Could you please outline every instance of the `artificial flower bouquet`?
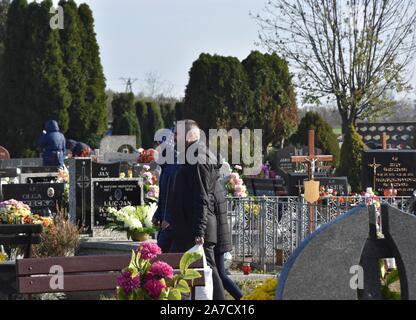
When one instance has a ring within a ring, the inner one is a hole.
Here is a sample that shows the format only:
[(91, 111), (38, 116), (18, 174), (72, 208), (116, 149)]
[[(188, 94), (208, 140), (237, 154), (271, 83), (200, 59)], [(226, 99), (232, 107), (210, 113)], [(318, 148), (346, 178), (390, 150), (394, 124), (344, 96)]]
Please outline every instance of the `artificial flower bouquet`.
[(53, 219), (48, 217), (42, 217), (38, 215), (33, 215), (31, 211), (30, 207), (22, 202), (12, 199), (0, 203), (0, 224), (40, 224), (44, 227), (48, 227), (53, 224)]
[(59, 169), (58, 173), (57, 182), (59, 183), (63, 183), (68, 184), (69, 182), (69, 171), (66, 169)]
[(159, 192), (160, 192), (158, 184), (158, 180), (155, 174), (151, 172), (150, 166), (144, 164), (143, 169), (144, 170), (141, 174), (142, 179), (143, 177), (143, 186), (145, 194), (145, 198), (150, 201), (157, 202), (159, 197)]
[(157, 207), (155, 203), (149, 205), (135, 206), (128, 206), (118, 210), (114, 208), (108, 208), (109, 218), (113, 221), (106, 225), (105, 229), (110, 229), (114, 231), (127, 232), (128, 239), (132, 238), (134, 241), (137, 234), (144, 234), (151, 235), (155, 233), (156, 229), (152, 222), (153, 216), (156, 211)]
[(156, 150), (152, 149), (144, 150), (146, 149), (139, 149), (139, 156), (137, 162), (141, 164), (147, 164), (152, 162), (155, 161), (156, 157)]
[(247, 189), (242, 178), (238, 172), (234, 172), (229, 175), (229, 176), (225, 178), (224, 182), (225, 184), (225, 188), (227, 192), (227, 195), (231, 197), (241, 198), (245, 198), (248, 196), (247, 191)]
[(161, 261), (157, 261), (157, 256), (161, 254), (161, 249), (155, 244), (147, 242), (140, 245), (139, 249), (135, 252), (133, 251), (131, 261), (129, 265), (117, 279), (117, 298), (120, 300), (182, 300), (182, 294), (189, 294), (191, 291), (188, 281), (192, 282), (201, 277), (199, 272), (188, 267), (202, 258), (202, 254), (197, 252), (191, 253), (188, 252), (183, 255), (180, 262), (180, 270), (176, 275), (171, 265)]

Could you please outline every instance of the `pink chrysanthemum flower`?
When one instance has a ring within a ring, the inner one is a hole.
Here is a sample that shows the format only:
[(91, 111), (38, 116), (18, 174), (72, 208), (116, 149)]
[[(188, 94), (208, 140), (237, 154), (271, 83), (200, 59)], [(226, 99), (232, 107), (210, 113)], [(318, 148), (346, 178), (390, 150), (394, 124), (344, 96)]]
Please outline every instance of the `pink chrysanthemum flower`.
[(117, 285), (122, 288), (126, 294), (130, 294), (133, 290), (137, 289), (140, 285), (140, 275), (135, 276), (137, 277), (132, 277), (132, 275), (130, 271), (126, 271), (121, 274), (117, 279)]
[(149, 276), (159, 279), (163, 278), (168, 279), (172, 279), (174, 274), (173, 269), (170, 265), (164, 262), (158, 261), (154, 263), (153, 264), (149, 271)]
[(161, 281), (156, 279), (149, 279), (145, 282), (144, 287), (144, 288), (148, 293), (152, 299), (159, 299), (162, 290), (166, 288), (166, 284)]
[(141, 255), (140, 258), (145, 260), (149, 260), (153, 259), (162, 253), (161, 250), (161, 248), (156, 244), (148, 242), (146, 242), (141, 245), (138, 251), (139, 251)]

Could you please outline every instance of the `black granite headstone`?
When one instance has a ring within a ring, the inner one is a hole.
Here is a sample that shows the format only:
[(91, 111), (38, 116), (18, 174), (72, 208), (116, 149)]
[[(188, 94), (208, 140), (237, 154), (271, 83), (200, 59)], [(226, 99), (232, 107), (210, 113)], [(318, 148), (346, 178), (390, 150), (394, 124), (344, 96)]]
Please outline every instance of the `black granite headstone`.
[(384, 237), (380, 237), (377, 232), (377, 215), (374, 207), (361, 206), (354, 209), (330, 223), (321, 227), (304, 241), (292, 255), (287, 262), (280, 276), (276, 296), (280, 300), (382, 300), (380, 260), (394, 258), (397, 264), (400, 281), (401, 300), (416, 300), (416, 255), (414, 249), (416, 245), (416, 236), (414, 231), (416, 227), (416, 217), (401, 211), (387, 204), (383, 204), (381, 210), (382, 221), (380, 230)]
[(345, 196), (349, 195), (349, 186), (347, 177), (317, 177), (316, 180), (320, 182), (320, 186), (324, 186), (327, 189), (331, 189), (337, 192), (337, 195), (341, 196)]
[(292, 148), (288, 148), (280, 149), (276, 151), (276, 163), (277, 167), (286, 172), (291, 172), (296, 170), (296, 163), (291, 162), (291, 157), (294, 156), (298, 155), (295, 148), (293, 146)]
[(18, 177), (19, 173), (18, 169), (16, 168), (8, 168), (6, 169), (0, 169), (0, 179), (3, 178), (13, 178)]
[(52, 176), (40, 176), (36, 177), (27, 177), (25, 180), (26, 183), (29, 184), (35, 184), (50, 183), (54, 183), (54, 182), (56, 179), (56, 177)]
[(103, 226), (107, 224), (107, 209), (111, 207), (112, 208), (120, 209), (127, 206), (138, 206), (142, 204), (142, 191), (140, 179), (94, 179), (93, 186), (93, 201), (94, 223), (95, 226)]
[(359, 266), (364, 246), (369, 234), (369, 216), (367, 207), (359, 207), (329, 224), (321, 227), (301, 244), (288, 260), (280, 276), (276, 297), (280, 300), (357, 300), (358, 294), (357, 290), (350, 287), (351, 276), (350, 271), (352, 267)]
[(14, 199), (23, 202), (29, 206), (34, 214), (40, 214), (44, 215), (48, 210), (51, 212), (57, 212), (57, 205), (58, 208), (62, 207), (64, 190), (64, 184), (52, 183), (54, 184), (13, 184), (3, 185), (3, 198), (6, 200)]
[[(298, 156), (307, 155), (309, 151), (307, 147), (303, 147), (299, 149), (294, 147), (288, 147), (290, 148), (278, 149), (276, 152), (276, 163), (277, 167), (276, 170), (278, 168), (286, 173), (288, 173), (296, 171), (299, 165), (299, 164), (292, 162), (291, 161), (291, 157), (294, 156)], [(315, 154), (318, 155), (322, 154), (322, 150), (317, 148), (315, 150)]]
[(119, 178), (120, 176), (120, 169), (121, 165), (120, 162), (112, 163), (102, 163), (92, 162), (92, 178), (101, 178), (99, 179), (106, 178)]
[(249, 193), (250, 194), (256, 196), (270, 196), (270, 197), (286, 195), (286, 190), (284, 186), (284, 180), (280, 179), (263, 179), (249, 178), (245, 178), (244, 181), (245, 184)]
[[(286, 180), (288, 195), (291, 196), (298, 196), (302, 194), (304, 186), (304, 181), (308, 179), (308, 177), (306, 173), (289, 173), (287, 176), (287, 182)], [(317, 179), (327, 176), (323, 173), (315, 173), (315, 180), (319, 180)]]
[[(383, 195), (385, 189), (391, 189), (392, 185), (398, 192), (398, 196), (412, 196), (416, 186), (416, 150), (372, 150), (363, 153), (362, 176), (362, 180), (363, 188), (369, 187), (373, 187), (375, 177), (375, 190), (379, 195)], [(375, 176), (374, 174), (374, 164), (377, 167)]]

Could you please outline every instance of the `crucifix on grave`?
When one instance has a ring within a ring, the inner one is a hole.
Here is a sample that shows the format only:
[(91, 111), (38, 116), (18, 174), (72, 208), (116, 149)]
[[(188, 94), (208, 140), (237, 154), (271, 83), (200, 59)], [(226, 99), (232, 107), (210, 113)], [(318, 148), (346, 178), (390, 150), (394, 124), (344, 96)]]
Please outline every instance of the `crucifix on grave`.
[(91, 182), (90, 178), (86, 175), (86, 167), (85, 169), (86, 164), (84, 161), (82, 164), (82, 172), (81, 176), (78, 177), (77, 182), (78, 187), (81, 188), (81, 214), (82, 226), (85, 228), (87, 225), (86, 194), (87, 188), (90, 186)]
[(373, 158), (373, 163), (368, 165), (369, 167), (373, 169), (373, 190), (375, 193), (376, 189), (376, 185), (377, 171), (382, 165), (377, 163), (376, 162), (376, 158)]
[(333, 162), (333, 155), (315, 155), (315, 130), (309, 130), (308, 139), (308, 155), (304, 156), (291, 156), (291, 163), (300, 163), (307, 164), (307, 168), (308, 180), (304, 182), (304, 196), (309, 205), (309, 229), (311, 233), (315, 231), (315, 215), (314, 204), (319, 200), (320, 192), (320, 185), (319, 181), (315, 181), (315, 172), (318, 162)]

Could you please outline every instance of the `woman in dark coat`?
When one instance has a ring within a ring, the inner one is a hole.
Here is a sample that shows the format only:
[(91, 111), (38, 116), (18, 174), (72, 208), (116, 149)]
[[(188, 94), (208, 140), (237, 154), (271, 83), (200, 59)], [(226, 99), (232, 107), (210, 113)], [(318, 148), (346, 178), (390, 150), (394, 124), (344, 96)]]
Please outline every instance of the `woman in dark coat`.
[(215, 260), (219, 275), (221, 279), (225, 290), (227, 290), (235, 300), (240, 300), (243, 296), (243, 294), (239, 287), (228, 277), (224, 264), (224, 256), (226, 252), (231, 252), (233, 248), (231, 242), (231, 233), (228, 221), (227, 212), (227, 202), (225, 196), (225, 192), (219, 176), (215, 185), (214, 193), (215, 199), (214, 198), (217, 223), (217, 242), (214, 250), (215, 254)]
[(46, 122), (45, 127), (46, 132), (40, 137), (39, 142), (39, 146), (42, 151), (43, 162), (43, 166), (53, 166), (64, 167), (65, 147), (65, 138), (63, 134), (59, 130), (58, 123), (54, 120), (50, 120)]

